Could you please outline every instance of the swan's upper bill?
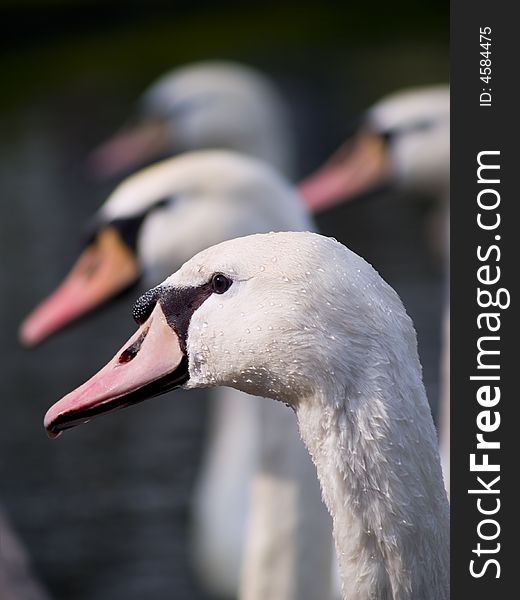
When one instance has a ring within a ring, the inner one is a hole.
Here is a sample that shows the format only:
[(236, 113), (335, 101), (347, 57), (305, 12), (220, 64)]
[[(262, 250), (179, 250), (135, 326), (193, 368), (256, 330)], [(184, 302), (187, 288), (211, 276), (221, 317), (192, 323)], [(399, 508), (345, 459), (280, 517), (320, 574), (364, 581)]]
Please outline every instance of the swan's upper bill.
[(426, 193), (438, 195), (446, 194), (449, 186), (449, 153), (450, 99), (448, 86), (439, 85), (402, 91), (383, 98), (364, 114), (354, 132), (337, 152), (319, 169), (301, 182), (300, 190), (309, 208), (316, 212), (343, 200), (348, 200), (375, 187), (389, 183)]
[(124, 180), (113, 192), (99, 210), (91, 223), (84, 250), (62, 285), (27, 317), (20, 329), (20, 337), (25, 346), (34, 346), (75, 319), (103, 304), (110, 298), (133, 286), (142, 274), (154, 285), (205, 247), (242, 235), (279, 229), (306, 229), (310, 227), (300, 198), (292, 188), (274, 169), (253, 158), (222, 150), (206, 150), (189, 153), (157, 163)]

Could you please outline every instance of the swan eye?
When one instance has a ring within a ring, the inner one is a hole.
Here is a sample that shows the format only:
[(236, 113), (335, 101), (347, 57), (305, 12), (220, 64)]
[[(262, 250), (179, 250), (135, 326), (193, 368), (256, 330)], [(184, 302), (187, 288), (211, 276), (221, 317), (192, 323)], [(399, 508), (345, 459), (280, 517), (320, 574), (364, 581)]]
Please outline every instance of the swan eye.
[(224, 275), (220, 273), (213, 274), (211, 281), (211, 286), (214, 293), (221, 294), (225, 293), (228, 290), (232, 283), (232, 281)]

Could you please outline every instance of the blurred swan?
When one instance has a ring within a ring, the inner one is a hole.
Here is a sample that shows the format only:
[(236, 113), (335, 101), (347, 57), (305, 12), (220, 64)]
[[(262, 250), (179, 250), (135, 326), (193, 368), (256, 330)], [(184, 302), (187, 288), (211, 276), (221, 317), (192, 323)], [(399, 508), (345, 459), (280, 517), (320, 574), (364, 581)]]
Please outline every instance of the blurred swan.
[[(228, 385), (253, 395), (270, 397), (293, 408), (285, 411), (295, 421), (316, 467), (324, 500), (332, 516), (341, 574), (343, 600), (449, 600), (449, 509), (442, 478), (436, 434), (422, 380), (414, 328), (398, 296), (367, 262), (334, 240), (305, 231), (247, 236), (222, 243), (199, 253), (165, 281), (138, 299), (133, 311), (139, 329), (103, 369), (48, 410), (44, 424), (52, 437), (93, 417), (145, 399), (167, 389)], [(274, 303), (268, 312), (261, 307), (268, 298)], [(321, 594), (309, 596), (304, 591), (301, 597), (324, 598)]]
[(359, 120), (353, 133), (325, 165), (300, 183), (300, 189), (309, 208), (316, 212), (337, 203), (351, 200), (360, 194), (385, 183), (392, 183), (400, 188), (428, 193), (437, 197), (446, 197), (449, 192), (449, 151), (450, 99), (448, 86), (438, 86), (401, 91), (384, 98), (367, 111)]
[[(434, 240), (437, 245), (437, 253), (443, 255), (447, 272), (449, 257), (450, 103), (449, 87), (443, 85), (401, 91), (384, 98), (378, 102), (363, 115), (353, 133), (325, 165), (301, 182), (299, 189), (311, 211), (317, 212), (340, 202), (350, 201), (362, 193), (381, 185), (390, 183), (401, 189), (430, 195), (438, 200), (437, 218), (434, 222)], [(449, 297), (446, 293), (443, 321), (443, 342), (441, 363), (440, 440), (442, 462), (446, 486), (449, 493), (449, 462), (450, 452), (449, 429), (449, 408), (450, 404), (449, 385)]]
[[(236, 390), (218, 389), (213, 427), (195, 505), (195, 556), (201, 576), (214, 594), (231, 597), (240, 589), (240, 597), (248, 599), (327, 599), (330, 585), (331, 555), (331, 522), (322, 502), (314, 468), (305, 451), (290, 413), (277, 403), (255, 403)], [(207, 150), (184, 154), (149, 167), (121, 183), (100, 209), (91, 225), (86, 248), (62, 285), (27, 318), (20, 330), (21, 340), (27, 345), (34, 345), (68, 323), (131, 285), (141, 274), (155, 284), (202, 248), (236, 236), (279, 229), (305, 230), (313, 228), (301, 199), (291, 186), (270, 167), (257, 160), (226, 151)], [(272, 301), (266, 297), (257, 308), (269, 313)], [(246, 526), (249, 530), (245, 549), (243, 543)], [(249, 525), (246, 519), (250, 501)], [(248, 490), (252, 479), (251, 497)]]
[(162, 157), (185, 151), (209, 148), (226, 148), (257, 157), (274, 166), (288, 176), (292, 175), (294, 167), (294, 144), (289, 124), (289, 115), (283, 99), (273, 83), (261, 73), (251, 67), (231, 62), (208, 61), (183, 66), (163, 75), (146, 90), (140, 100), (138, 116), (113, 137), (99, 147), (90, 157), (90, 169), (100, 177), (119, 175)]

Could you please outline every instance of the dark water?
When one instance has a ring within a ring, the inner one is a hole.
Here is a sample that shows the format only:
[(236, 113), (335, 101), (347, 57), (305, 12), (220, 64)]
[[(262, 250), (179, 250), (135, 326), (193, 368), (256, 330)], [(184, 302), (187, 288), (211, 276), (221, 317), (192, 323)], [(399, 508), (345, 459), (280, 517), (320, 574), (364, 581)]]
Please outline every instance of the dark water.
[[(0, 117), (3, 133), (0, 143), (1, 215), (0, 225), (1, 287), (0, 306), (1, 332), (0, 363), (1, 367), (0, 500), (24, 540), (38, 574), (55, 600), (127, 600), (148, 598), (204, 599), (190, 566), (187, 539), (189, 523), (189, 501), (201, 454), (208, 408), (204, 393), (167, 395), (79, 428), (51, 443), (42, 429), (43, 414), (51, 404), (99, 369), (134, 329), (129, 310), (138, 292), (57, 336), (32, 352), (23, 351), (15, 341), (18, 324), (28, 311), (52, 289), (70, 267), (78, 251), (81, 227), (113, 185), (97, 185), (87, 178), (81, 166), (88, 150), (121, 122), (131, 104), (137, 83), (127, 79), (119, 87), (112, 81), (103, 89), (77, 85), (20, 101)], [(430, 255), (424, 236), (429, 202), (386, 192), (337, 209), (319, 218), (321, 232), (337, 237), (366, 258), (397, 289), (416, 324), (426, 387), (435, 413), (438, 390), (438, 363), (443, 285), (441, 270)], [(318, 113), (334, 86), (322, 75), (329, 88), (302, 79), (285, 78), (298, 121), (304, 171), (319, 163), (340, 137), (349, 115), (340, 113), (336, 97), (328, 97), (335, 111)], [(432, 58), (431, 49), (423, 50), (426, 64), (433, 65), (430, 78), (445, 70), (445, 53)], [(364, 57), (365, 65), (374, 60), (371, 54)], [(337, 82), (343, 76), (336, 65)]]

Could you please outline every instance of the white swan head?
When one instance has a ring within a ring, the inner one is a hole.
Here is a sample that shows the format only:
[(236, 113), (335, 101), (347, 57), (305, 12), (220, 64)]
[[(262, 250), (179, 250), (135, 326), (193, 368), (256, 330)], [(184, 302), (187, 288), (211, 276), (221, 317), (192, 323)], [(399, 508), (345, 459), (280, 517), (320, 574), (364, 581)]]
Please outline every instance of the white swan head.
[(292, 169), (293, 148), (284, 101), (271, 81), (251, 67), (231, 62), (208, 61), (183, 66), (163, 75), (146, 90), (139, 102), (140, 111), (136, 120), (102, 145), (92, 154), (90, 163), (94, 172), (101, 176), (116, 175), (174, 153), (207, 148), (228, 148), (261, 158), (287, 173)]
[(300, 198), (291, 186), (269, 166), (253, 158), (222, 150), (205, 150), (186, 154), (161, 162), (128, 178), (116, 188), (92, 220), (84, 250), (61, 286), (23, 322), (20, 332), (21, 341), (28, 346), (35, 345), (76, 318), (90, 311), (133, 285), (142, 274), (149, 284), (156, 284), (203, 248), (238, 236), (283, 229), (308, 229), (310, 225)]
[(448, 507), (443, 487), (435, 432), (421, 378), (414, 329), (398, 297), (368, 263), (332, 239), (305, 232), (255, 235), (228, 241), (201, 252), (137, 301), (133, 314), (140, 328), (103, 369), (48, 410), (43, 423), (52, 438), (62, 431), (101, 415), (182, 386), (188, 388), (227, 385), (250, 394), (282, 400), (295, 410), (302, 437), (317, 468), (324, 499), (332, 515), (345, 597), (368, 598), (448, 598)]
[(440, 196), (446, 193), (449, 186), (449, 131), (450, 99), (448, 86), (439, 85), (425, 88), (419, 88), (398, 92), (382, 99), (362, 116), (353, 133), (325, 165), (301, 183), (300, 190), (310, 208), (317, 211), (332, 205), (341, 200), (347, 200), (378, 186), (392, 184), (407, 189)]
[[(198, 254), (162, 283), (139, 299), (134, 310), (134, 316), (139, 325), (138, 331), (97, 375), (52, 407), (44, 420), (51, 435), (93, 417), (182, 385), (187, 387), (230, 386), (251, 394), (273, 398), (288, 403), (296, 409), (302, 400), (339, 387), (345, 398), (345, 386), (360, 392), (366, 384), (366, 362), (399, 361), (396, 348), (405, 348), (414, 358), (416, 342), (414, 330), (397, 295), (365, 261), (334, 240), (310, 233), (291, 232), (248, 236), (222, 243)], [(407, 368), (420, 369), (417, 362), (410, 366), (403, 366), (400, 376), (407, 377)]]

